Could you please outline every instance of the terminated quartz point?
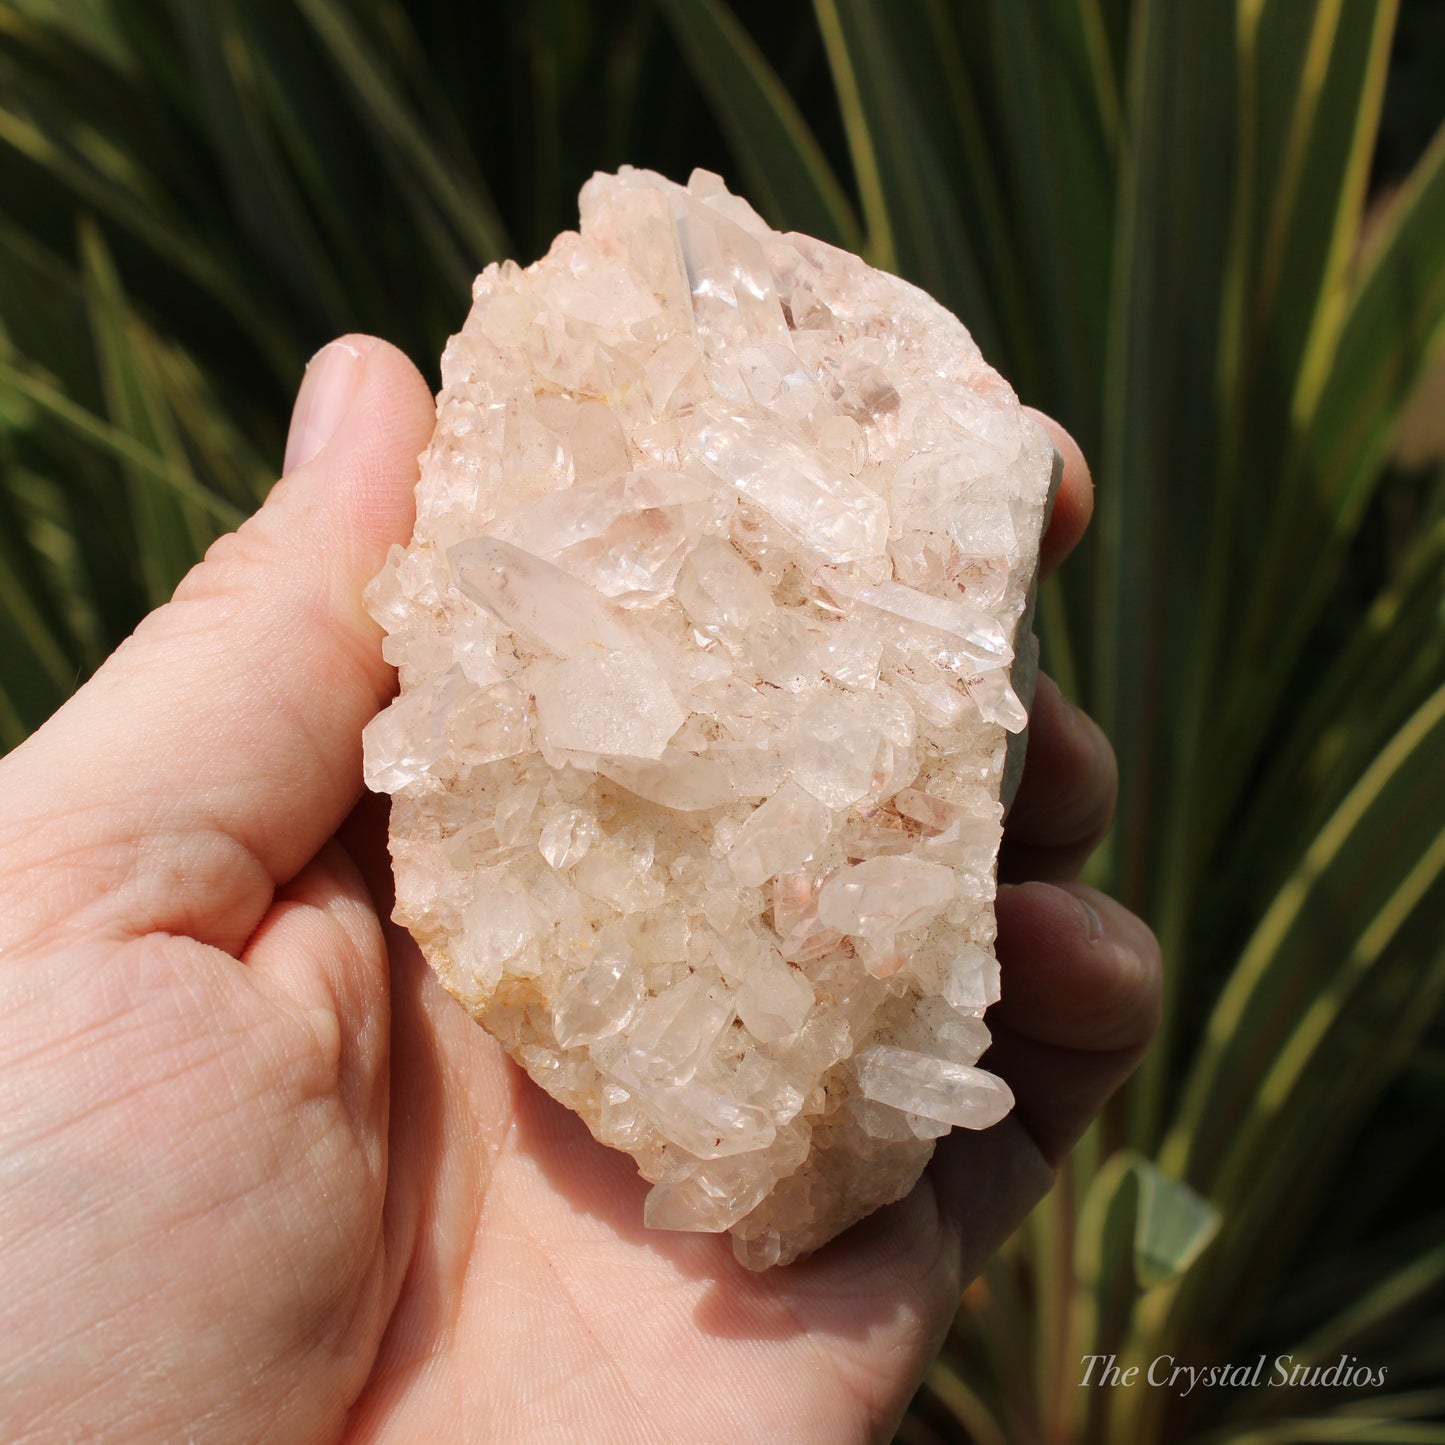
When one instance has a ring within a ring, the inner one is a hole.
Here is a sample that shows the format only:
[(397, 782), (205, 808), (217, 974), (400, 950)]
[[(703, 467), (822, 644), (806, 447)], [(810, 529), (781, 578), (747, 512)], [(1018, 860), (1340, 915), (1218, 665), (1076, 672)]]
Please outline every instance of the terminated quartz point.
[(658, 1228), (731, 1233), (738, 1260), (754, 1270), (794, 1259), (910, 1189), (949, 1127), (988, 1128), (1012, 1107), (1007, 1086), (976, 1066), (990, 1039), (980, 1016), (997, 995), (993, 870), (1036, 651), (1026, 618), (1051, 486), (1054, 450), (954, 317), (913, 287), (810, 237), (775, 234), (713, 175), (697, 172), (686, 187), (627, 168), (582, 189), (580, 234), (564, 234), (534, 267), (490, 266), (475, 282), (473, 311), (444, 354), (437, 428), (423, 462), (414, 540), (393, 553), (367, 594), (402, 692), (365, 732), (366, 781), (390, 795), (398, 911), (447, 987), (534, 1078), (653, 1181), (645, 1220)]

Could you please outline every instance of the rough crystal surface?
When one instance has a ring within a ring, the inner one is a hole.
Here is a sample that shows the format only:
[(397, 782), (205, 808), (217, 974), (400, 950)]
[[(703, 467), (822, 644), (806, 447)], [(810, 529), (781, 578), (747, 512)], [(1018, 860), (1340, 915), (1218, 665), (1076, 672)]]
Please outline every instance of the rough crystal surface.
[(367, 782), (390, 794), (398, 912), (447, 986), (544, 1088), (581, 1115), (601, 1141), (630, 1153), (649, 1182), (646, 1222), (670, 1230), (732, 1231), (736, 1256), (752, 1269), (789, 1261), (909, 1190), (949, 1127), (987, 1128), (1012, 1105), (1006, 1085), (976, 1066), (989, 1041), (980, 1016), (998, 995), (993, 870), (1034, 664), (1027, 613), (1051, 482), (1053, 450), (955, 318), (915, 288), (809, 237), (775, 234), (715, 177), (699, 171), (686, 187), (627, 169), (583, 188), (580, 234), (564, 234), (534, 267), (491, 266), (476, 280), (472, 313), (446, 349), (436, 431), (423, 461), (416, 530), (367, 592), (402, 690), (364, 735)]

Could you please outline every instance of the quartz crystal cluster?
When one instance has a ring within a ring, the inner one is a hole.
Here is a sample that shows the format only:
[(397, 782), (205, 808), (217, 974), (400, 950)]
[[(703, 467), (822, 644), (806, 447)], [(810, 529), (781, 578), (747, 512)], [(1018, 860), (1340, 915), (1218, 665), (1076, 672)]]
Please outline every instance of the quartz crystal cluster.
[(536, 1080), (653, 1181), (644, 1218), (659, 1229), (731, 1232), (737, 1258), (753, 1269), (791, 1260), (912, 1187), (943, 1133), (994, 1124), (1013, 1103), (1006, 1084), (976, 1066), (990, 1039), (981, 1016), (1000, 991), (992, 900), (1011, 737), (1022, 732), (1033, 658), (1027, 612), (1053, 469), (1053, 448), (952, 315), (915, 288), (817, 240), (774, 232), (715, 176), (696, 172), (686, 187), (627, 168), (583, 188), (580, 225), (534, 266), (492, 265), (475, 281), (473, 310), (444, 353), (437, 429), (423, 462), (414, 539), (393, 553), (367, 594), (402, 691), (364, 734), (366, 781), (391, 796), (397, 908), (446, 986)]

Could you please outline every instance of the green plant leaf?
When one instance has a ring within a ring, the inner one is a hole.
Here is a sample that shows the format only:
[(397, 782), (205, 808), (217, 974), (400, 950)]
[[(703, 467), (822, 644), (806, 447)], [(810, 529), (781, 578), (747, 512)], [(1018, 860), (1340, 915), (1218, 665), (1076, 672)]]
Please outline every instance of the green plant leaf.
[(992, 119), (1002, 132), (1005, 180), (1016, 225), (1016, 242), (1028, 256), (1027, 270), (1038, 293), (1038, 323), (1046, 340), (1042, 375), (1032, 401), (1059, 416), (1091, 451), (1096, 443), (1102, 379), (1097, 361), (1104, 347), (1112, 254), (1120, 96), (1101, 41), (1097, 7), (1077, 0), (1050, 0), (1028, 5), (992, 0), (989, 21)]
[[(1135, 905), (1148, 902), (1160, 856), (1156, 817), (1164, 780), (1176, 764), (1160, 702), (1177, 694), (1206, 555), (1197, 549), (1170, 548), (1168, 539), (1205, 536), (1208, 500), (1183, 487), (1162, 485), (1189, 449), (1192, 469), (1209, 472), (1216, 425), (1213, 370), (1227, 233), (1220, 219), (1227, 215), (1233, 178), (1229, 158), (1234, 128), (1233, 34), (1229, 14), (1214, 6), (1180, 6), (1143, 0), (1137, 5), (1127, 108), (1125, 156), (1111, 297), (1103, 444), (1100, 465), (1095, 671), (1088, 699), (1127, 765), (1121, 777), (1116, 885)], [(1200, 223), (1181, 228), (1175, 220), (1185, 212)]]
[(1445, 670), (1445, 519), (1438, 502), (1435, 517), (1421, 515), (1395, 576), (1376, 597), (1335, 656), (1299, 698), (1277, 741), (1268, 771), (1255, 788), (1234, 833), (1235, 849), (1226, 884), (1239, 896), (1261, 881), (1277, 885), (1380, 750), (1434, 689)]
[(1374, 1284), (1337, 1315), (1323, 1322), (1289, 1353), (1304, 1361), (1331, 1361), (1344, 1351), (1369, 1349), (1378, 1359), (1381, 1339), (1392, 1327), (1413, 1333), (1413, 1323), (1421, 1305), (1432, 1301), (1445, 1290), (1445, 1244), (1436, 1244)]
[[(1190, 1269), (1220, 1230), (1221, 1216), (1217, 1207), (1181, 1180), (1163, 1173), (1154, 1162), (1129, 1149), (1114, 1154), (1094, 1181), (1082, 1215), (1096, 1221), (1097, 1239), (1115, 1230), (1116, 1251), (1128, 1240), (1129, 1276), (1142, 1291), (1179, 1279)], [(1094, 1258), (1087, 1273), (1101, 1284), (1117, 1278), (1118, 1272), (1102, 1254)], [(1117, 1228), (1127, 1215), (1121, 1233)]]
[(764, 56), (722, 0), (656, 0), (698, 82), (702, 86), (738, 160), (747, 193), (768, 219), (857, 252), (863, 246), (857, 218), (810, 128)]
[(1353, 1416), (1342, 1414), (1301, 1417), (1254, 1429), (1233, 1429), (1201, 1438), (1201, 1445), (1296, 1445), (1333, 1445), (1337, 1442), (1357, 1442), (1361, 1445), (1445, 1445), (1445, 1426), (1425, 1423), (1393, 1421), (1367, 1415)]
[(268, 59), (252, 49), (242, 10), (229, 0), (200, 5), (173, 0), (171, 5), (197, 84), (197, 97), (208, 133), (213, 136), (225, 170), (225, 182), (240, 225), (244, 226), (279, 276), (285, 277), (294, 291), (311, 294), (337, 331), (347, 326), (351, 315), (338, 267), (311, 218), (326, 188), (313, 173), (311, 194), (303, 195), (285, 160), (282, 132), (271, 124), (264, 74)]
[(968, 1439), (978, 1445), (1007, 1445), (1008, 1436), (988, 1405), (970, 1386), (964, 1378), (940, 1358), (932, 1366), (925, 1380), (925, 1388), (935, 1396), (959, 1428), (966, 1431)]
[[(1367, 258), (1329, 361), (1315, 364), (1319, 379), (1296, 401), (1295, 432), (1284, 484), (1310, 500), (1308, 511), (1296, 516), (1290, 547), (1280, 553), (1251, 608), (1251, 623), (1242, 640), (1231, 715), (1226, 718), (1221, 752), (1238, 760), (1252, 755), (1338, 575), (1341, 559), (1382, 476), (1399, 417), (1445, 337), (1445, 130), (1444, 126), (1393, 207), (1390, 221)], [(1220, 805), (1238, 793), (1238, 776), (1219, 792)]]
[[(1136, 1320), (1135, 1338), (1166, 1351), (1205, 1330), (1223, 1351), (1263, 1305), (1311, 1211), (1326, 1206), (1329, 1180), (1359, 1127), (1445, 1000), (1445, 691), (1442, 686), (1410, 720), (1345, 799), (1262, 921), (1214, 1010), (1180, 1108), (1160, 1154), (1162, 1167), (1205, 1188), (1226, 1214), (1210, 1269), (1193, 1272)], [(1134, 1401), (1129, 1429), (1156, 1429), (1159, 1404)]]
[(1187, 688), (1181, 751), (1191, 762), (1179, 806), (1180, 869), (1197, 875), (1238, 798), (1219, 786), (1216, 758), (1238, 748), (1216, 725), (1222, 695), (1227, 704), (1237, 684), (1236, 647), (1261, 588), (1250, 581), (1262, 557), (1293, 552), (1299, 540), (1298, 500), (1286, 459), (1292, 440), (1288, 418), (1314, 361), (1333, 347), (1360, 231), (1365, 179), (1375, 144), (1397, 5), (1394, 0), (1340, 0), (1309, 7), (1259, 0), (1239, 9), (1237, 168), (1226, 275), (1218, 383), (1224, 401), (1210, 531), (1212, 563), (1207, 572)]
[(9, 388), (65, 425), (76, 437), (136, 467), (229, 530), (239, 526), (245, 514), (148, 447), (70, 399), (48, 379), (30, 374), (0, 359), (0, 389)]
[(109, 64), (119, 67), (128, 65), (132, 58), (107, 0), (8, 0), (9, 15), (0, 14), (0, 24), (12, 25), (19, 21), (38, 26), (52, 27), (64, 33), (75, 43), (98, 54)]
[[(129, 312), (116, 270), (97, 228), (87, 223), (82, 225), (81, 242), (85, 291), (111, 423), (165, 460), (177, 477), (186, 477), (189, 491), (201, 491), (155, 376), (142, 331)], [(144, 467), (125, 461), (135, 534), (149, 601), (156, 606), (167, 600), (188, 569), (216, 534), (203, 511)]]
[[(1219, 447), (1216, 373), (1233, 189), (1238, 87), (1231, 8), (1140, 0), (1133, 8), (1104, 373), (1091, 609), (1093, 628), (1082, 704), (1094, 712), (1122, 761), (1116, 822), (1102, 875), (1104, 884), (1151, 920), (1170, 959), (1184, 948), (1193, 832), (1174, 804), (1191, 766), (1187, 732), (1180, 727), (1211, 553), (1209, 490), (1179, 481), (1184, 456), (1192, 478), (1213, 476)], [(1129, 1098), (1131, 1139), (1145, 1154), (1154, 1152), (1179, 1021), (1179, 973), (1166, 970), (1162, 1032)]]
[[(513, 248), (488, 189), (478, 174), (450, 169), (430, 147), (425, 123), (411, 111), (346, 8), (334, 0), (297, 0), (358, 100), (360, 118), (367, 125), (392, 175), (410, 201), (425, 235), (432, 236), (437, 257), (465, 286), (484, 262), (509, 257)], [(438, 217), (454, 230), (457, 240), (454, 244), (436, 224)]]
[[(1270, 1073), (1300, 1065), (1282, 1051), (1285, 1031), (1299, 1026), (1298, 999), (1314, 998), (1306, 1022), (1312, 1037), (1342, 1005), (1348, 984), (1378, 961), (1395, 933), (1445, 870), (1445, 686), (1431, 695), (1362, 776), (1283, 887), (1244, 952), (1212, 1016), (1182, 1104), (1160, 1160), (1167, 1173), (1202, 1180), (1213, 1178), (1225, 1151), (1237, 1156), (1243, 1136), (1237, 1119), (1268, 1107), (1275, 1093), (1260, 1093), (1261, 1071), (1246, 1062), (1267, 1060)], [(1340, 943), (1354, 943), (1342, 958)]]
[(77, 663), (62, 629), (53, 620), (48, 582), (29, 543), (25, 521), (6, 488), (0, 488), (0, 632), (6, 639), (5, 665), (0, 675), (0, 751), (16, 746), (67, 693), (77, 672)]
[(1165, 1175), (1151, 1161), (1139, 1157), (1133, 1164), (1140, 1190), (1134, 1240), (1135, 1273), (1142, 1288), (1149, 1289), (1177, 1279), (1187, 1272), (1219, 1231), (1221, 1220), (1219, 1209), (1180, 1180)]
[[(24, 63), (17, 64), (0, 46), (0, 97), (26, 101), (25, 111), (0, 102), (0, 158), (6, 154), (29, 183), (16, 186), (13, 194), (28, 202), (36, 173), (84, 208), (110, 220), (223, 307), (254, 344), (274, 360), (287, 354), (287, 342), (277, 339), (277, 309), (256, 296), (234, 262), (234, 254), (213, 237), (203, 241), (181, 206), (174, 202), (158, 179), (116, 144), (108, 111), (97, 124), (91, 124), (77, 105), (63, 110), (54, 97), (40, 89)], [(80, 82), (71, 79), (81, 98), (88, 93)]]
[(999, 356), (1003, 341), (991, 297), (947, 176), (939, 161), (937, 141), (922, 122), (910, 92), (907, 70), (893, 43), (888, 7), (873, 0), (814, 0), (841, 108), (861, 199), (871, 261), (920, 285), (960, 315), (986, 356)]
[(1240, 58), (1248, 116), (1243, 131), (1247, 148), (1241, 158), (1252, 184), (1240, 188), (1235, 231), (1244, 249), (1236, 258), (1244, 334), (1237, 347), (1227, 343), (1223, 358), (1236, 405), (1229, 424), (1255, 442), (1279, 432), (1276, 419), (1301, 384), (1308, 385), (1309, 358), (1330, 354), (1347, 296), (1348, 275), (1358, 244), (1368, 168), (1374, 150), (1397, 11), (1397, 0), (1338, 0), (1308, 8), (1269, 0), (1243, 10)]

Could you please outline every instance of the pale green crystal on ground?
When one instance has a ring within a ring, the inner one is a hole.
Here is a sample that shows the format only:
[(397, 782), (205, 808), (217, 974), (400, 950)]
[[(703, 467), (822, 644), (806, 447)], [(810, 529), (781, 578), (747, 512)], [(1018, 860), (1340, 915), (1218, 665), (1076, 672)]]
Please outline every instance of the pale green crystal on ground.
[(948, 1127), (987, 1128), (1012, 1107), (1006, 1085), (975, 1066), (989, 1039), (980, 1016), (999, 991), (992, 899), (1010, 735), (1021, 733), (1034, 657), (1026, 617), (1050, 490), (1053, 449), (955, 319), (917, 289), (809, 237), (778, 235), (706, 172), (683, 186), (627, 169), (583, 188), (581, 224), (533, 267), (490, 266), (476, 282), (472, 314), (445, 352), (437, 428), (423, 465), (416, 532), (367, 592), (403, 691), (365, 732), (366, 780), (391, 795), (397, 910), (448, 987), (538, 1081), (655, 1181), (645, 1216), (656, 1228), (732, 1231), (737, 1257), (752, 1269), (790, 1260), (910, 1189)]

